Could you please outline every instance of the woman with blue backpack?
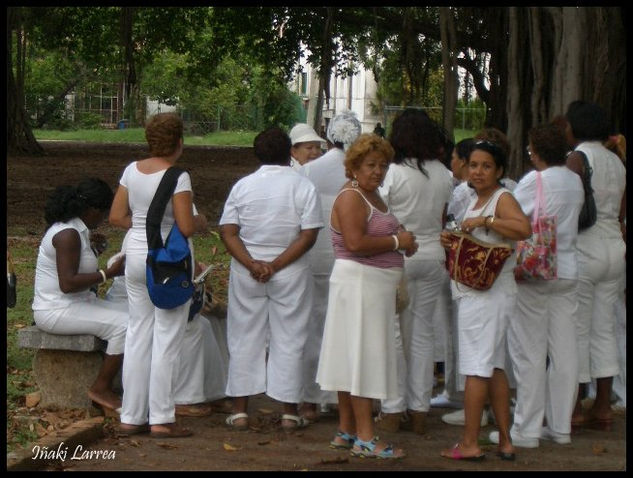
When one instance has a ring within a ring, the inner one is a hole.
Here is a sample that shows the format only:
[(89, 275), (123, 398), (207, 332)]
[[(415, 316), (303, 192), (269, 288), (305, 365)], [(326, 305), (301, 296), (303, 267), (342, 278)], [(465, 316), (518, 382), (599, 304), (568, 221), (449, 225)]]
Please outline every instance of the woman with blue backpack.
[[(123, 399), (120, 432), (128, 435), (145, 432), (156, 438), (188, 437), (193, 432), (176, 424), (174, 393), (175, 377), (182, 340), (187, 322), (191, 300), (172, 308), (160, 308), (155, 306), (148, 291), (146, 263), (148, 256), (148, 233), (146, 221), (151, 204), (167, 170), (173, 167), (183, 152), (183, 122), (175, 113), (160, 113), (149, 119), (145, 131), (151, 157), (130, 163), (123, 171), (109, 217), (111, 225), (131, 230), (127, 243), (125, 272), (129, 306), (129, 321), (125, 346), (126, 358), (123, 368)], [(160, 223), (160, 236), (164, 241), (175, 223), (182, 237), (188, 243), (192, 258), (192, 243), (190, 238), (195, 230), (192, 206), (192, 189), (190, 175), (183, 170), (178, 176)]]

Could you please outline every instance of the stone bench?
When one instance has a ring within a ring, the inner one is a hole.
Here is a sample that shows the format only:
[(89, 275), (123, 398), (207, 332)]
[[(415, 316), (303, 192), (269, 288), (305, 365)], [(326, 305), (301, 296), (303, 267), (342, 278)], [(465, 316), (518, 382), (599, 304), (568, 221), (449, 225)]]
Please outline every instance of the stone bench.
[[(47, 408), (90, 408), (93, 404), (87, 395), (87, 391), (96, 378), (103, 361), (103, 354), (108, 343), (92, 335), (64, 335), (50, 334), (41, 330), (35, 325), (18, 330), (18, 346), (22, 348), (28, 348), (36, 350), (33, 362), (33, 369), (34, 377), (41, 394), (40, 406)], [(120, 374), (115, 380), (115, 389), (120, 387)]]

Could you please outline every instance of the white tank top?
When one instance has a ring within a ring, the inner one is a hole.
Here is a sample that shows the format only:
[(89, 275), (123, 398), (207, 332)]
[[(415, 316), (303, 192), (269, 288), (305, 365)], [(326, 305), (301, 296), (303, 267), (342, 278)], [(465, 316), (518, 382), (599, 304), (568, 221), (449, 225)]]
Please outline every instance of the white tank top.
[[(516, 265), (516, 253), (513, 249), (513, 252), (506, 260), (500, 274), (495, 281), (491, 289), (502, 288), (506, 289), (506, 293), (516, 293), (516, 283), (514, 277), (513, 270)], [(505, 193), (512, 194), (507, 188), (499, 187), (493, 194), (486, 204), (481, 208), (477, 209), (473, 209), (477, 201), (476, 196), (470, 203), (464, 215), (464, 219), (481, 216), (495, 215), (497, 204), (501, 195)], [(489, 229), (487, 235), (485, 228), (480, 227), (474, 229), (471, 233), (474, 237), (482, 241), (492, 243), (505, 243), (511, 245), (515, 250), (515, 242)], [(453, 280), (451, 280), (451, 287), (453, 298), (462, 297), (468, 295), (473, 295), (484, 294), (489, 291), (482, 291), (476, 290), (462, 284), (458, 284)]]
[(72, 303), (82, 301), (91, 300), (95, 294), (88, 289), (79, 292), (67, 293), (62, 292), (60, 288), (56, 262), (56, 250), (52, 243), (53, 237), (62, 230), (69, 229), (75, 229), (79, 234), (81, 242), (81, 247), (78, 273), (90, 273), (98, 270), (98, 260), (90, 246), (89, 230), (82, 220), (78, 218), (74, 218), (66, 222), (56, 222), (46, 231), (39, 248), (35, 274), (33, 310), (45, 310), (65, 308)]

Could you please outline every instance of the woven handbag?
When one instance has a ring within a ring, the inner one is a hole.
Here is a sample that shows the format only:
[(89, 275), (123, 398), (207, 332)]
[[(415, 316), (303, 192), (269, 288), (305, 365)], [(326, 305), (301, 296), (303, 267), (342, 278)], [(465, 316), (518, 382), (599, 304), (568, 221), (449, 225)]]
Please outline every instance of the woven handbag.
[(542, 280), (557, 279), (556, 239), (557, 225), (557, 217), (544, 215), (544, 199), (541, 176), (541, 172), (536, 172), (536, 193), (535, 206), (532, 221), (532, 238), (517, 242), (517, 264), (514, 270), (515, 280), (520, 281), (537, 279)]
[(477, 290), (486, 290), (491, 288), (502, 269), (506, 260), (513, 252), (511, 245), (504, 243), (488, 243), (477, 239), (471, 235), (460, 231), (451, 231), (452, 240), (446, 263), (450, 278), (459, 283)]

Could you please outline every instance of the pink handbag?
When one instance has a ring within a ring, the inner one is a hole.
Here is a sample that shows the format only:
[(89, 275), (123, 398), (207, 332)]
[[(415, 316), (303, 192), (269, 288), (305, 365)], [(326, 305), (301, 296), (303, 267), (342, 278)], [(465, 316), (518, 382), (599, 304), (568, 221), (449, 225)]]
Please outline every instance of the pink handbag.
[(514, 271), (516, 281), (533, 280), (551, 280), (557, 278), (556, 242), (557, 216), (548, 216), (544, 214), (544, 198), (542, 184), (541, 172), (536, 171), (536, 183), (537, 187), (534, 212), (532, 219), (532, 237), (524, 241), (518, 241), (516, 246), (517, 256), (517, 264)]

